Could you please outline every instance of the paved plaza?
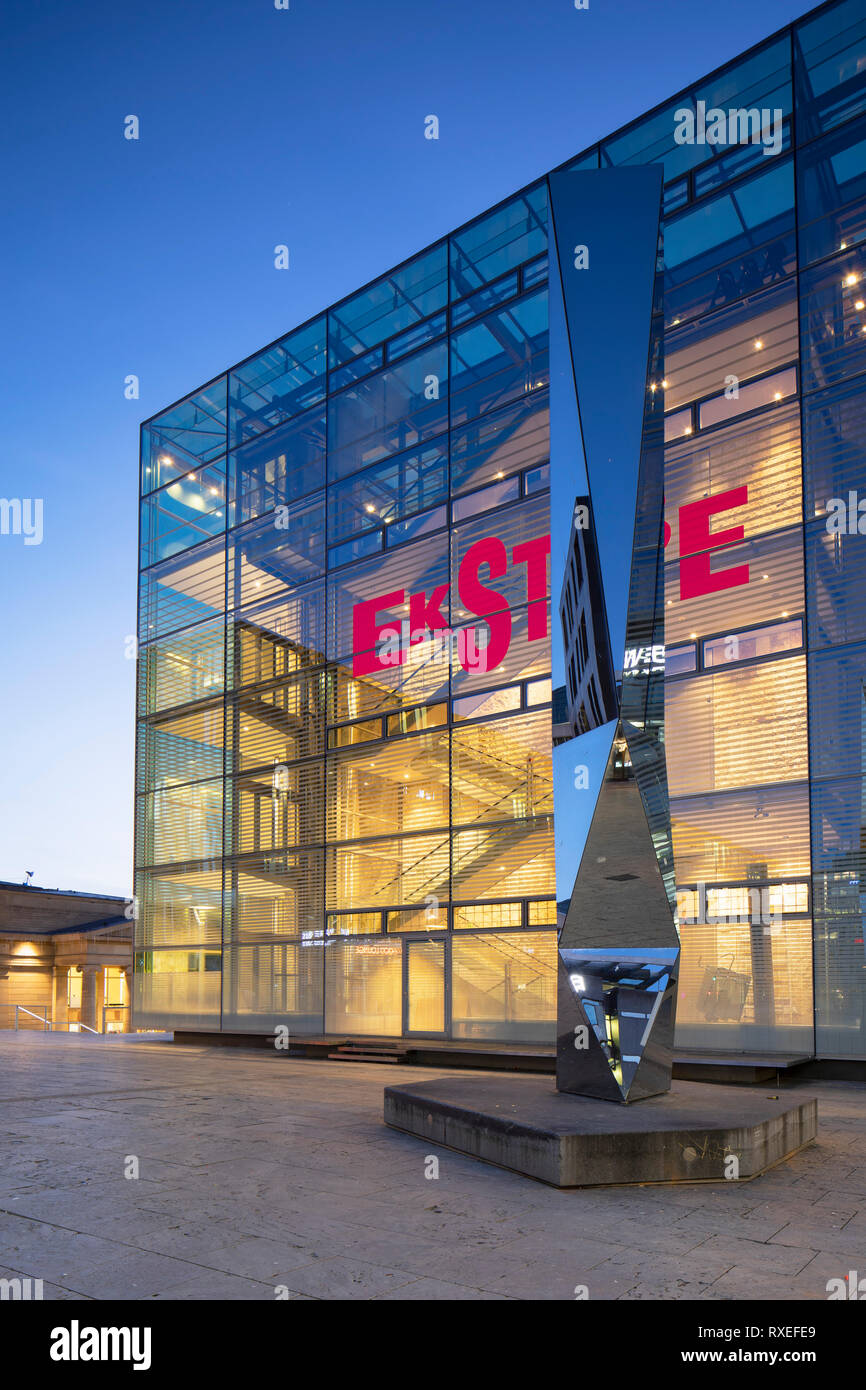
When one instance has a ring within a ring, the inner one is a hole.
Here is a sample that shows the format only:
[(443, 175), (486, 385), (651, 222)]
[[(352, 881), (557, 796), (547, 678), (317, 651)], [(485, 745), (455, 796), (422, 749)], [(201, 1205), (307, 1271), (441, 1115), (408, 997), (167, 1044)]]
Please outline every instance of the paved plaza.
[(559, 1191), (384, 1128), (381, 1118), (384, 1085), (443, 1076), (441, 1069), (291, 1059), (276, 1053), (0, 1032), (0, 1277), (42, 1279), (45, 1299), (430, 1299), (827, 1299), (827, 1281), (866, 1268), (866, 1086), (843, 1083), (812, 1083), (796, 1089), (819, 1098), (819, 1142), (753, 1182)]

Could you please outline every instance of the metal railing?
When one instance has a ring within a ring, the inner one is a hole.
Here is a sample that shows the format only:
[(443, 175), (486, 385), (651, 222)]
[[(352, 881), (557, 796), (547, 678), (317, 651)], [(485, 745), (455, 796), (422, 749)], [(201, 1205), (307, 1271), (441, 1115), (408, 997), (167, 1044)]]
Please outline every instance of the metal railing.
[(98, 1030), (82, 1023), (71, 1023), (67, 1021), (52, 1021), (48, 1016), (46, 1008), (42, 1014), (38, 1014), (25, 1006), (15, 1004), (15, 1031), (24, 1031), (19, 1029), (19, 1012), (32, 1017), (43, 1024), (42, 1032), (48, 1032), (65, 1028), (69, 1031), (79, 1030), (98, 1035)]
[(20, 1004), (15, 1004), (15, 1031), (19, 1031), (19, 1014), (23, 1013), (31, 1017), (35, 1018), (43, 1024), (42, 1032), (50, 1031), (51, 1025), (47, 1015), (47, 1011), (40, 1015)]

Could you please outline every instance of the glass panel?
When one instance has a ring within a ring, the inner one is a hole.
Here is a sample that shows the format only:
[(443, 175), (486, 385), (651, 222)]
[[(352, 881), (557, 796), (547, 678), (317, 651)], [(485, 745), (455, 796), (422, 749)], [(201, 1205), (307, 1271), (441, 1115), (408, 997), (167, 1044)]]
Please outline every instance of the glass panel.
[(546, 462), (550, 453), (549, 432), (549, 397), (547, 391), (534, 391), (526, 398), (480, 418), (463, 428), (454, 430), (451, 436), (451, 486), (453, 494), (461, 493), (502, 477), (507, 477), (538, 462)]
[(452, 520), (456, 522), (479, 513), (496, 508), (507, 502), (516, 500), (519, 496), (519, 479), (516, 478), (494, 484), (456, 500), (452, 505)]
[(797, 393), (797, 375), (795, 367), (783, 372), (776, 373), (755, 383), (743, 386), (733, 398), (721, 395), (701, 404), (699, 408), (699, 426), (703, 430), (712, 426), (725, 423), (738, 416), (757, 409), (774, 405)]
[(142, 429), (142, 495), (199, 466), (213, 461), (226, 452), (226, 380), (224, 376), (146, 424)]
[(684, 796), (739, 787), (804, 780), (808, 777), (805, 656), (679, 681), (667, 688), (664, 701), (677, 737), (667, 741), (667, 772), (671, 796)]
[(328, 405), (329, 456), (328, 478), (334, 481), (373, 464), (388, 455), (412, 448), (448, 428), (448, 362), (446, 344), (440, 342), (343, 391), (330, 399)]
[(762, 624), (774, 618), (786, 619), (804, 610), (802, 531), (797, 528), (732, 545), (722, 545), (697, 559), (708, 561), (709, 573), (695, 578), (695, 588), (691, 588), (693, 572), (683, 568), (685, 561), (666, 565), (666, 639), (671, 645)]
[(533, 819), (523, 819), (506, 825), (490, 826), (454, 831), (453, 838), (452, 892), (455, 898), (470, 901), (487, 898), (538, 896), (555, 892), (555, 879), (553, 859), (553, 816), (540, 816)]
[(327, 835), (329, 840), (351, 840), (384, 835), (404, 834), (448, 825), (449, 737), (447, 731), (397, 739), (371, 750), (346, 748), (336, 752), (329, 758), (327, 797)]
[(516, 272), (506, 276), (465, 299), (453, 304), (451, 310), (451, 325), (453, 329), (486, 312), (496, 305), (516, 296), (518, 292), (518, 274)]
[(324, 837), (323, 799), (324, 793), (324, 765), (320, 760), (290, 765), (276, 764), (256, 772), (237, 776), (226, 780), (227, 816), (227, 852), (235, 854), (253, 854), (302, 844), (321, 843)]
[(139, 797), (136, 818), (136, 865), (168, 864), (215, 858), (223, 853), (223, 785), (221, 780), (178, 786), (167, 783), (155, 792)]
[(217, 1031), (220, 1025), (221, 955), (219, 951), (156, 950), (141, 953), (136, 957), (134, 981), (135, 1002), (133, 1011), (136, 1027), (145, 1029), (178, 1028), (202, 1028)]
[(688, 645), (676, 649), (668, 648), (665, 653), (665, 676), (669, 677), (691, 672), (696, 670), (696, 649), (694, 645)]
[(278, 511), (234, 530), (229, 537), (228, 579), (229, 607), (240, 608), (316, 577), (325, 568), (325, 509), (324, 494), (293, 504), (283, 512)]
[(812, 1053), (812, 999), (811, 922), (787, 919), (768, 928), (760, 923), (731, 923), (683, 926), (676, 1039), (678, 1046), (762, 1053)]
[(280, 938), (296, 938), (306, 947), (321, 939), (324, 896), (324, 855), (320, 849), (299, 848), (294, 850), (247, 855), (241, 859), (226, 859), (225, 866), (226, 937), (238, 943), (264, 941)]
[(553, 796), (550, 727), (549, 715), (545, 712), (475, 724), (454, 730), (452, 744), (451, 792), (453, 824), (465, 824), (481, 821), (520, 820), (553, 812)]
[(389, 547), (402, 544), (414, 538), (445, 527), (447, 523), (447, 513), (444, 505), (429, 512), (423, 513), (404, 521), (391, 524), (386, 531), (386, 543)]
[(339, 914), (330, 914), (327, 919), (327, 932), (328, 936), (367, 935), (381, 933), (381, 913), (341, 913)]
[(806, 264), (854, 245), (866, 237), (866, 122), (859, 121), (802, 150), (798, 159), (798, 213), (800, 224), (800, 252), (802, 263)]
[(555, 1035), (557, 967), (555, 931), (539, 931), (488, 935), (457, 935), (452, 941), (452, 1037), (463, 1039), (539, 1042), (553, 1042)]
[(665, 272), (664, 285), (666, 325), (675, 326), (690, 318), (711, 311), (768, 286), (793, 272), (796, 265), (793, 163), (787, 159), (762, 172), (719, 197), (705, 201), (699, 207), (671, 219), (665, 224), (664, 241)]
[(803, 403), (806, 515), (824, 516), (830, 499), (847, 499), (848, 489), (855, 489), (866, 495), (866, 396), (862, 381), (855, 381), (806, 398)]
[[(866, 997), (864, 986), (864, 915), (862, 890), (866, 869), (864, 862), (864, 810), (866, 785), (861, 777), (813, 784), (812, 805), (815, 929), (815, 962), (817, 1049), (820, 1055), (836, 1057), (862, 1056), (862, 1027)], [(845, 765), (849, 766), (853, 748), (845, 756)]]
[(205, 542), (193, 551), (165, 561), (142, 574), (140, 588), (139, 628), (140, 640), (149, 640), (176, 629), (196, 624), (225, 610), (225, 537), (217, 541)]
[(370, 840), (352, 845), (334, 845), (327, 852), (327, 909), (369, 910), (381, 907), (425, 906), (427, 897), (432, 896), (447, 902), (449, 898), (449, 847), (447, 831), (434, 833)]
[(323, 487), (325, 479), (325, 419), (323, 411), (312, 411), (252, 442), (231, 455), (230, 464), (233, 498), (232, 525), (242, 523)]
[(447, 329), (447, 317), (445, 311), (395, 337), (387, 344), (386, 361), (391, 362), (407, 354), (423, 344), (444, 334)]
[(687, 409), (669, 414), (664, 417), (664, 438), (666, 443), (674, 441), (683, 437), (687, 437), (693, 435), (693, 412), (691, 406)]
[(329, 312), (329, 351), (331, 368), (347, 361), (443, 308), (447, 302), (447, 244), (442, 242), (394, 271)]
[(861, 644), (811, 655), (809, 662), (809, 705), (812, 778), (850, 776), (866, 777), (866, 646)]
[(408, 1006), (407, 1027), (409, 1032), (442, 1033), (445, 1028), (445, 943), (441, 940), (407, 942), (407, 1002)]
[(498, 902), (455, 906), (453, 914), (453, 929), (496, 931), (522, 927), (522, 903), (518, 902), (504, 903)]
[(708, 668), (721, 666), (731, 662), (747, 661), (774, 655), (799, 648), (803, 645), (802, 621), (796, 620), (788, 623), (773, 624), (749, 631), (742, 631), (715, 638), (703, 643), (703, 665)]
[(801, 521), (801, 473), (799, 413), (795, 405), (781, 406), (772, 415), (751, 419), (668, 448), (665, 457), (665, 504), (670, 536), (664, 552), (668, 562), (677, 556), (681, 527), (691, 534), (692, 523), (714, 499), (716, 505), (710, 522), (715, 532), (725, 531), (734, 523), (741, 523), (747, 536), (753, 536)]
[(734, 378), (741, 391), (743, 382), (796, 360), (798, 351), (796, 299), (792, 283), (785, 283), (667, 334), (665, 342), (666, 409), (670, 410), (693, 400), (714, 395)]
[(430, 903), (426, 908), (406, 911), (388, 912), (386, 916), (386, 929), (388, 933), (405, 932), (415, 932), (447, 929), (448, 908), (438, 905), (438, 901), (431, 896)]
[(866, 92), (863, 85), (863, 72), (866, 67), (866, 17), (860, 0), (846, 0), (794, 26), (795, 69), (797, 88), (799, 139), (805, 141), (846, 121), (866, 108)]
[(320, 664), (324, 659), (324, 584), (316, 583), (300, 588), (269, 603), (250, 608), (234, 617), (229, 643), (229, 681), (234, 688), (281, 680), (299, 670)]
[(427, 509), (446, 499), (448, 486), (448, 465), (447, 440), (435, 442), (421, 449), (382, 462), (331, 486), (328, 493), (328, 535), (331, 543), (380, 523), (393, 521)]
[(301, 413), (325, 397), (325, 365), (326, 320), (322, 316), (297, 330), (231, 372), (229, 379), (230, 447), (236, 447), (256, 435), (272, 428)]
[(461, 424), (512, 399), (522, 397), (547, 386), (549, 371), (547, 290), (542, 289), (452, 335), (451, 340), (451, 426)]
[(153, 791), (160, 787), (222, 776), (224, 747), (223, 704), (221, 699), (202, 707), (176, 715), (138, 723), (137, 774), (139, 790)]
[(389, 1036), (400, 1036), (402, 1032), (402, 961), (403, 945), (400, 940), (363, 940), (345, 939), (332, 942), (325, 951), (326, 987), (325, 1031), (334, 1034)]
[(810, 872), (808, 786), (801, 784), (671, 799), (675, 859), (678, 883), (799, 878)]
[(813, 391), (866, 371), (866, 312), (856, 306), (865, 303), (866, 247), (860, 247), (801, 274), (801, 324), (803, 391)]
[(824, 522), (817, 521), (806, 527), (806, 558), (809, 646), (818, 648), (866, 640), (866, 604), (862, 601), (866, 588), (866, 551), (860, 534), (829, 533)]
[(190, 473), (144, 500), (141, 507), (141, 566), (145, 567), (189, 548), (226, 530), (225, 472), (223, 467), (212, 467)]
[(323, 946), (321, 941), (305, 941), (297, 943), (259, 944), (227, 949), (224, 953), (223, 1029), (240, 1032), (273, 1033), (277, 1027), (288, 1027), (290, 1035), (320, 1034), (323, 1030)]
[(204, 865), (159, 872), (146, 871), (136, 874), (138, 916), (135, 926), (135, 946), (147, 949), (168, 945), (181, 946), (220, 946), (222, 932), (222, 874), (218, 865)]
[(377, 530), (337, 546), (328, 551), (328, 569), (334, 569), (381, 551), (383, 544), (383, 531)]
[(451, 298), (461, 298), (524, 262), (547, 251), (547, 189), (544, 181), (524, 194), (454, 234), (451, 239)]
[(453, 717), (455, 720), (488, 718), (494, 715), (519, 709), (521, 704), (521, 694), (518, 685), (489, 692), (485, 692), (457, 699), (452, 702)]
[(222, 691), (224, 685), (225, 633), (224, 619), (214, 623), (208, 623), (142, 646), (139, 659), (139, 714), (147, 714), (199, 700), (209, 700), (213, 695)]

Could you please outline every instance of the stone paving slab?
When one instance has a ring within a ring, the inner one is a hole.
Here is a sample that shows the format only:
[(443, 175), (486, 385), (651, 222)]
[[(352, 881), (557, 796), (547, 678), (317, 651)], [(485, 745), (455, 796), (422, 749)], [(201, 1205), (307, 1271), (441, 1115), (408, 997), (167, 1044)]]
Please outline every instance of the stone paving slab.
[[(69, 1048), (65, 1039), (0, 1032), (0, 1278), (42, 1278), (45, 1300), (275, 1300), (282, 1284), (291, 1299), (398, 1301), (574, 1300), (577, 1286), (586, 1286), (590, 1299), (654, 1300), (825, 1299), (827, 1280), (866, 1266), (866, 1085), (810, 1082), (801, 1092), (819, 1099), (821, 1126), (817, 1144), (750, 1182), (560, 1191), (382, 1126), (383, 1090), (399, 1076), (422, 1082), (452, 1075), (441, 1069), (303, 1060), (261, 1051), (118, 1041), (109, 1048)], [(130, 1156), (139, 1159), (139, 1178), (124, 1177)], [(799, 1087), (784, 1087), (781, 1095), (796, 1099)]]

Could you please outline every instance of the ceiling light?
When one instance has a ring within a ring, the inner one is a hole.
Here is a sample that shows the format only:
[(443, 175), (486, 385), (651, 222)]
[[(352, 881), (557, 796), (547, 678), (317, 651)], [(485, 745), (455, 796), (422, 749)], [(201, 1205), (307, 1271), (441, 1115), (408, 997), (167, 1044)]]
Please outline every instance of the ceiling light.
[(755, 339), (754, 346), (756, 350), (762, 350), (764, 345), (762, 339)]
[(858, 281), (858, 277), (855, 273), (850, 273), (845, 277), (844, 284), (847, 286), (851, 286), (855, 285)]

